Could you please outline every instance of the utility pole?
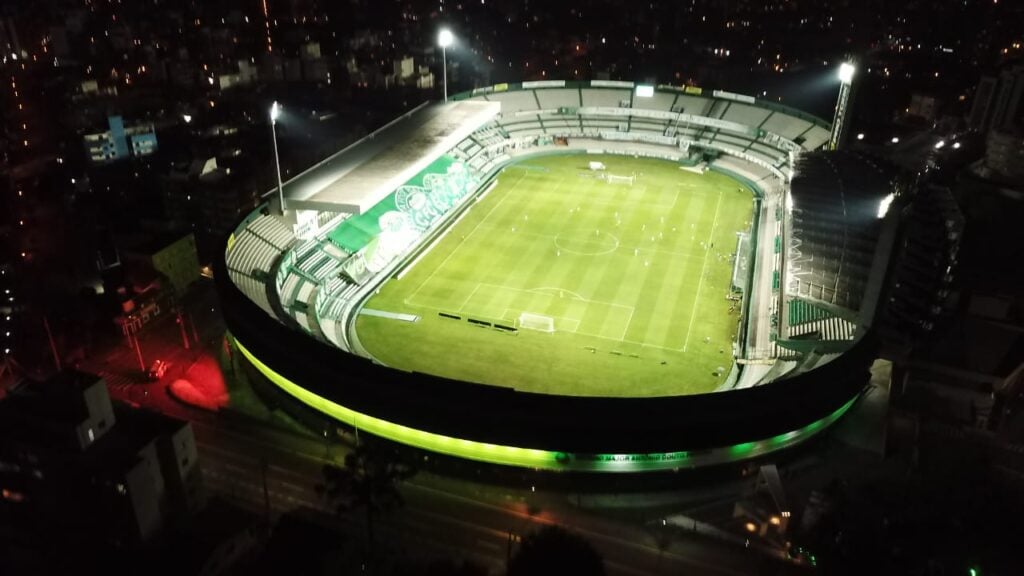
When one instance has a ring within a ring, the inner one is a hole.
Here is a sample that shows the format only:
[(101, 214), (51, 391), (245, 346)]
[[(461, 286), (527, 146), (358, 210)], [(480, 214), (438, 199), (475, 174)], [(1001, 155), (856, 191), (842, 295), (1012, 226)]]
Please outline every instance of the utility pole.
[(184, 349), (189, 351), (190, 347), (190, 343), (187, 334), (183, 316), (180, 304), (176, 304), (175, 307), (176, 315), (176, 319), (182, 339)]
[(272, 512), (268, 486), (267, 474), (269, 465), (266, 455), (264, 454), (261, 458), (261, 465), (262, 481), (264, 497), (265, 527), (268, 535), (271, 529), (271, 518)]
[(56, 368), (58, 372), (62, 370), (61, 360), (48, 322), (48, 319), (44, 314), (43, 319), (43, 324), (47, 334), (51, 350), (54, 360)]
[(133, 346), (136, 353), (140, 368), (140, 371), (144, 373), (146, 372), (146, 368), (144, 360), (142, 355), (141, 348), (139, 341), (135, 332), (129, 332), (129, 338), (130, 342)]

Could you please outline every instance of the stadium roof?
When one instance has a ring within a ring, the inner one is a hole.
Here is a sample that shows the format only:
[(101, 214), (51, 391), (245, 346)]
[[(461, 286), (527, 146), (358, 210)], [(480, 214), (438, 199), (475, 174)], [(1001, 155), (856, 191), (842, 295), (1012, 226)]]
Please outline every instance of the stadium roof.
[(368, 210), (447, 151), (500, 113), (500, 103), (476, 101), (424, 104), (339, 152), (285, 183), (284, 190), (288, 209), (318, 210), (361, 214)]

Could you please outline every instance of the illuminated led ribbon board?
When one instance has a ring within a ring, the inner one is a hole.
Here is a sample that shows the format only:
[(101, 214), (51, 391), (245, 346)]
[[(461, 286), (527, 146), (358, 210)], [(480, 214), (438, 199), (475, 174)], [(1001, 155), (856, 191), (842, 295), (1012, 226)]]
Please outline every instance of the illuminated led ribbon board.
[(313, 393), (278, 373), (258, 359), (238, 340), (234, 339), (236, 346), (255, 368), (279, 388), (310, 407), (356, 428), (386, 439), (418, 448), (451, 456), (488, 463), (538, 469), (563, 471), (622, 472), (649, 472), (739, 461), (766, 454), (799, 444), (826, 428), (844, 414), (857, 401), (855, 396), (831, 414), (802, 428), (766, 439), (729, 446), (703, 452), (699, 455), (681, 452), (638, 454), (570, 454), (547, 450), (507, 446), (462, 439), (415, 429), (354, 411)]

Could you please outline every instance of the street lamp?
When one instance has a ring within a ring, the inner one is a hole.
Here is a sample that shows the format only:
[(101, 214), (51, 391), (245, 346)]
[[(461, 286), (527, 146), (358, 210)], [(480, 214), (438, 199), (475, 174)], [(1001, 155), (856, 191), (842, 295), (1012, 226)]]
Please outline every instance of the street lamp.
[(454, 43), (454, 37), (451, 31), (447, 29), (443, 29), (439, 32), (438, 39), (438, 43), (442, 50), (443, 74), (443, 85), (444, 101), (447, 102), (447, 84), (446, 61), (446, 48)]
[(282, 184), (277, 142), (276, 133), (276, 122), (280, 114), (281, 108), (276, 100), (270, 109), (270, 116), (272, 131), (272, 135), (274, 155), (278, 188), (279, 199), (281, 214), (284, 215), (285, 207)]

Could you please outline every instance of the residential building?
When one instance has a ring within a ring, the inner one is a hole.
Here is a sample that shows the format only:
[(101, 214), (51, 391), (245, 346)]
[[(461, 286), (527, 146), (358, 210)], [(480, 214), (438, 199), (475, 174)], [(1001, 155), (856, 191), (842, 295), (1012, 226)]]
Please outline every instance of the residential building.
[(150, 123), (142, 123), (126, 127), (123, 118), (119, 116), (109, 116), (108, 121), (108, 129), (103, 132), (85, 134), (82, 139), (91, 161), (96, 164), (104, 164), (114, 162), (131, 157), (141, 157), (150, 155), (157, 151), (158, 145), (154, 125)]
[(38, 538), (68, 538), (82, 544), (90, 542), (103, 546), (129, 547), (153, 541), (169, 525), (187, 520), (204, 505), (196, 445), (190, 424), (155, 413), (112, 404), (105, 381), (99, 376), (67, 370), (45, 381), (19, 385), (0, 402), (0, 524), (18, 528), (12, 532), (29, 543)]

